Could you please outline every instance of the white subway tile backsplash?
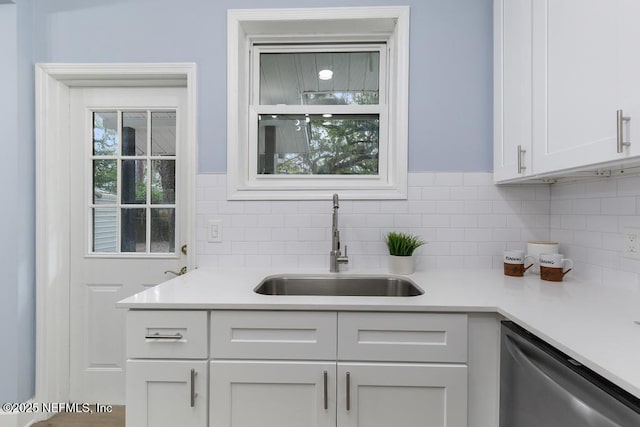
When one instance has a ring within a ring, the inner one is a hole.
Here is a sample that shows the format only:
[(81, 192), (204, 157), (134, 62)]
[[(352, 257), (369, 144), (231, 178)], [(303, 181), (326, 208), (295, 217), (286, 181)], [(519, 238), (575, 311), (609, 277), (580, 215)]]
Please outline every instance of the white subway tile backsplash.
[(633, 177), (629, 177), (624, 179), (620, 179), (616, 181), (617, 187), (617, 196), (638, 196), (640, 187), (640, 176), (635, 176)]
[(590, 215), (586, 217), (586, 229), (593, 231), (612, 232), (617, 232), (618, 228), (618, 217), (611, 215)]
[(637, 197), (626, 196), (628, 197), (613, 197), (607, 198), (605, 204), (604, 202), (601, 209), (601, 213), (607, 215), (637, 215)]
[(598, 232), (582, 230), (577, 230), (573, 232), (573, 241), (575, 245), (577, 245), (588, 248), (602, 248), (602, 233)]
[(574, 230), (582, 230), (586, 229), (586, 217), (583, 215), (560, 215), (560, 220), (561, 228), (565, 229)]
[(478, 199), (478, 187), (460, 186), (462, 187), (451, 187), (450, 192), (450, 200), (460, 200), (465, 201)]
[(427, 186), (422, 188), (421, 197), (424, 200), (433, 200), (442, 201), (450, 199), (450, 186)]
[(436, 212), (443, 214), (454, 214), (462, 212), (464, 209), (464, 201), (459, 200), (455, 201), (436, 201)]
[(461, 215), (450, 215), (450, 227), (474, 228), (479, 226), (479, 215), (469, 214), (465, 214)]
[(463, 185), (464, 179), (464, 173), (435, 173), (435, 184), (444, 187), (448, 186), (452, 186)]
[[(586, 198), (584, 199), (577, 199), (572, 201), (571, 208), (572, 212), (571, 213), (587, 215), (599, 215), (601, 212), (601, 200), (592, 198)], [(566, 202), (570, 202), (568, 199)]]
[[(638, 210), (638, 199), (640, 195), (640, 176), (627, 176), (620, 178), (611, 178), (585, 182), (562, 183), (551, 186), (550, 232), (552, 240), (560, 241), (562, 251), (576, 263), (572, 275), (594, 281), (599, 281), (606, 286), (629, 286), (636, 290), (640, 283), (640, 261), (622, 257), (624, 227), (640, 227), (640, 218)], [(569, 203), (571, 207), (570, 213), (568, 209)]]
[[(640, 283), (640, 261), (622, 258), (622, 234), (624, 227), (640, 227), (638, 204), (640, 197), (640, 177), (613, 178), (599, 181), (562, 183), (551, 185), (493, 185), (491, 173), (452, 173), (422, 172), (409, 174), (408, 199), (383, 201), (341, 200), (339, 214), (342, 245), (348, 245), (350, 261), (345, 270), (376, 268), (386, 268), (387, 250), (383, 240), (386, 233), (393, 230), (418, 234), (429, 243), (416, 251), (417, 269), (450, 268), (500, 268), (503, 249), (525, 249), (527, 240), (554, 240), (561, 243), (561, 250), (577, 262), (573, 274), (593, 280), (618, 281), (636, 286)], [(288, 268), (310, 266), (327, 269), (331, 239), (331, 201), (226, 201), (226, 174), (199, 174), (196, 181), (197, 239), (198, 265), (273, 266)], [(223, 221), (223, 243), (207, 243), (207, 220), (218, 219)]]
[(493, 177), (491, 173), (478, 173), (469, 172), (467, 173), (463, 173), (463, 185), (468, 186), (493, 186)]

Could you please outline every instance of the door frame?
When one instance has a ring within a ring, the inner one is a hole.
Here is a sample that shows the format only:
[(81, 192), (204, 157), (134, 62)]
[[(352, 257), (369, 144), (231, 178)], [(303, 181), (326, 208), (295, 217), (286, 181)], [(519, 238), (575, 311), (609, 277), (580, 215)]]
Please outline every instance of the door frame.
[(70, 222), (69, 217), (70, 143), (70, 118), (69, 105), (71, 89), (75, 87), (185, 87), (187, 96), (186, 145), (185, 166), (188, 170), (186, 186), (186, 217), (190, 219), (188, 223), (186, 240), (189, 250), (187, 265), (189, 270), (196, 268), (196, 242), (195, 205), (197, 164), (196, 160), (197, 144), (196, 63), (95, 63), (91, 64), (63, 63), (42, 63), (35, 65), (36, 193), (36, 380), (34, 402), (65, 402), (69, 401), (70, 381), (69, 351), (70, 337)]

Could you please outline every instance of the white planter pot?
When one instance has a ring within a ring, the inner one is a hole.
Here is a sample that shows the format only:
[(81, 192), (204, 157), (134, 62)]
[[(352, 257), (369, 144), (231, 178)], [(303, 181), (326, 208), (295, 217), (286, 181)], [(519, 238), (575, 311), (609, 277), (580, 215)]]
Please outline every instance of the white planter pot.
[(397, 256), (389, 255), (389, 263), (388, 265), (390, 273), (395, 274), (412, 274), (414, 271), (414, 260), (413, 256)]

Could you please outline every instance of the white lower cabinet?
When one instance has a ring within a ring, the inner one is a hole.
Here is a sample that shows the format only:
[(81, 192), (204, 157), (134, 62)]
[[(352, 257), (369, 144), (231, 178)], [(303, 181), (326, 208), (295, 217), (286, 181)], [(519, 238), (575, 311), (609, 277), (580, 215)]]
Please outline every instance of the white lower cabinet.
[(390, 427), (467, 427), (468, 377), (468, 315), (458, 313), (408, 313), (232, 310), (194, 311), (141, 310), (128, 312), (127, 336), (126, 427)]
[(207, 411), (208, 367), (206, 361), (154, 360), (128, 360), (127, 364), (126, 387), (126, 427), (173, 427), (178, 426), (207, 427)]
[(467, 422), (467, 365), (372, 363), (237, 361), (212, 361), (211, 365), (210, 414), (210, 425), (217, 427), (382, 427), (465, 427)]
[(210, 427), (329, 427), (335, 425), (336, 414), (335, 395), (336, 364), (329, 362), (223, 361), (211, 361), (210, 416)]
[(215, 311), (211, 315), (210, 420), (211, 427), (465, 427), (467, 422), (467, 316), (463, 314), (441, 313), (306, 312)]
[(338, 382), (337, 427), (467, 427), (467, 365), (421, 364), (404, 364), (386, 363), (382, 364), (360, 363), (338, 363)]

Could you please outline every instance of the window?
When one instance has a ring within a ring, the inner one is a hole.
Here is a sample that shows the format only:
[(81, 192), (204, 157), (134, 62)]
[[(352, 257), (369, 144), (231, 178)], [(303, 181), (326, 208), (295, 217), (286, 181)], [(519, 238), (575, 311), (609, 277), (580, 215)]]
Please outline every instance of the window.
[(139, 253), (164, 255), (175, 254), (176, 176), (176, 110), (114, 110), (114, 111), (92, 111), (93, 149), (91, 155), (92, 197), (90, 201), (91, 221), (91, 237), (90, 254), (126, 254)]
[(345, 199), (406, 199), (408, 74), (408, 7), (372, 7), (355, 8), (229, 10), (228, 92), (228, 198), (236, 199), (320, 199), (338, 191)]

